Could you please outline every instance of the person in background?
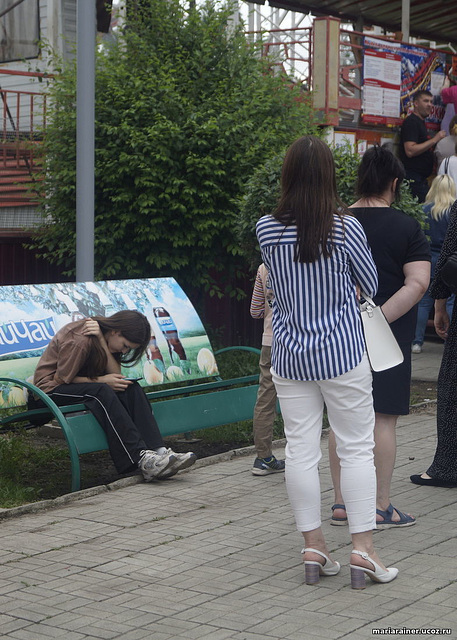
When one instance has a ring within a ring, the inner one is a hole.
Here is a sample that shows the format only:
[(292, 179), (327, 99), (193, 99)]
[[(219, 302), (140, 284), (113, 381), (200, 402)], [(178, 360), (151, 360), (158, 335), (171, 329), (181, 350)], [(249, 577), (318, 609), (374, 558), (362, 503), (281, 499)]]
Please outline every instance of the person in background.
[(456, 144), (453, 155), (443, 159), (437, 171), (438, 175), (449, 175), (457, 186), (457, 144)]
[[(195, 463), (196, 457), (194, 453), (178, 453), (166, 448), (146, 395), (138, 383), (127, 379), (121, 372), (121, 365), (132, 366), (139, 360), (147, 348), (151, 337), (151, 328), (146, 316), (134, 310), (123, 310), (108, 317), (98, 316), (69, 323), (62, 327), (52, 339), (38, 362), (34, 376), (34, 384), (51, 398), (58, 405), (66, 405), (84, 403), (93, 414), (106, 434), (110, 455), (119, 474), (127, 473), (139, 468), (146, 482), (157, 479), (166, 479)], [(30, 410), (44, 405), (30, 394), (28, 403)]]
[(302, 533), (305, 544), (303, 552), (306, 584), (316, 584), (321, 576), (336, 576), (340, 570), (340, 563), (331, 559), (321, 526), (321, 498), (319, 478), (320, 447), (324, 402), (327, 407), (329, 421), (335, 432), (341, 464), (341, 485), (345, 499), (353, 548), (350, 561), (352, 588), (365, 588), (365, 575), (378, 582), (389, 582), (397, 576), (398, 569), (384, 567), (374, 548), (376, 478), (373, 460), (373, 437), (374, 415), (371, 391), (371, 372), (366, 354), (357, 296), (357, 286), (373, 297), (377, 288), (377, 273), (363, 229), (357, 220), (343, 211), (337, 195), (334, 162), (330, 149), (320, 138), (309, 135), (296, 140), (289, 148), (284, 159), (281, 178), (281, 196), (275, 212), (259, 219), (256, 230), (263, 260), (270, 276), (275, 297), (273, 309), (272, 376), (280, 402), (286, 437), (286, 486), (298, 530)]
[(444, 159), (454, 155), (457, 143), (457, 114), (450, 119), (449, 128), (450, 135), (444, 138), (436, 144), (435, 153), (438, 168)]
[(447, 135), (445, 131), (439, 131), (432, 138), (428, 137), (425, 121), (432, 111), (433, 103), (433, 97), (431, 92), (427, 90), (418, 90), (413, 97), (413, 112), (404, 119), (400, 131), (400, 158), (406, 171), (406, 178), (411, 181), (410, 186), (412, 195), (417, 197), (420, 203), (424, 201), (429, 188), (427, 178), (433, 173), (434, 163), (434, 155), (432, 150), (435, 145)]
[(457, 487), (457, 325), (457, 313), (455, 304), (451, 319), (448, 314), (446, 306), (447, 300), (451, 295), (451, 291), (441, 278), (441, 270), (450, 256), (457, 251), (457, 201), (451, 206), (449, 224), (440, 255), (436, 265), (434, 278), (430, 290), (430, 294), (435, 300), (435, 308), (434, 323), (437, 334), (445, 341), (442, 361), (438, 377), (437, 392), (437, 443), (433, 461), (425, 473), (410, 476), (411, 482), (418, 485), (438, 487)]
[[(431, 254), (431, 278), (433, 281), (436, 265), (448, 227), (450, 210), (456, 199), (456, 186), (452, 178), (447, 175), (440, 175), (435, 177), (426, 198), (423, 208), (427, 216), (428, 230)], [(421, 353), (424, 340), (427, 323), (434, 301), (427, 290), (419, 303), (415, 334), (412, 345), (412, 353)], [(451, 317), (455, 296), (451, 296), (447, 303), (447, 312)]]
[(257, 272), (251, 302), (250, 311), (252, 318), (260, 318), (264, 320), (260, 361), (259, 388), (253, 418), (253, 437), (257, 455), (252, 468), (252, 475), (262, 476), (285, 471), (285, 460), (278, 460), (272, 453), (273, 426), (276, 415), (277, 397), (270, 370), (271, 366), (272, 320), (272, 309), (274, 294), (269, 284), (268, 272), (264, 264), (260, 264)]
[(451, 77), (453, 77), (453, 81), (456, 82), (456, 77), (449, 74), (445, 79), (440, 93), (441, 94), (441, 98), (444, 104), (452, 104), (454, 107), (455, 113), (457, 116), (457, 85), (455, 84), (451, 85)]
[[(411, 372), (411, 345), (416, 324), (416, 306), (429, 285), (430, 277), (430, 252), (428, 243), (418, 221), (391, 206), (398, 195), (401, 183), (405, 175), (404, 169), (399, 160), (385, 147), (374, 146), (363, 155), (358, 171), (357, 191), (360, 199), (349, 209), (361, 224), (366, 234), (378, 272), (379, 287), (374, 299), (375, 303), (381, 306), (404, 356), (404, 363), (385, 371), (373, 372), (373, 397), (376, 420), (374, 430), (375, 447), (374, 451), (377, 482), (377, 502), (376, 519), (378, 528), (407, 527), (415, 524), (415, 518), (393, 506), (390, 498), (392, 477), (396, 459), (396, 424), (399, 415), (407, 415), (409, 411)], [(329, 441), (330, 464), (335, 494), (335, 502), (333, 509), (332, 524), (345, 524), (346, 510), (341, 492), (340, 466), (335, 446), (335, 436), (330, 432)]]

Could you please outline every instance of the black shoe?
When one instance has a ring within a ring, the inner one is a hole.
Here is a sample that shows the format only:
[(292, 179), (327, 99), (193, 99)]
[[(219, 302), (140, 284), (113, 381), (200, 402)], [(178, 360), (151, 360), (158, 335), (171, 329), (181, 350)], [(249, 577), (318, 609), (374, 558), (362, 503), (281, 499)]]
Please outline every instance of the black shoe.
[(419, 475), (411, 475), (410, 478), (411, 482), (418, 485), (427, 486), (431, 486), (453, 488), (457, 488), (457, 482), (442, 480), (438, 478), (424, 478)]

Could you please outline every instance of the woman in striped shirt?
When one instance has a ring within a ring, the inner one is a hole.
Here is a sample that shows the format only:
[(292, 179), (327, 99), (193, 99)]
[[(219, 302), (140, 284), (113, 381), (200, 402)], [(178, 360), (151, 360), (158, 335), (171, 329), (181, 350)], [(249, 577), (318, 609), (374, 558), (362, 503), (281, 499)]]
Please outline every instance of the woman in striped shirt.
[(326, 144), (317, 137), (305, 136), (294, 142), (287, 152), (282, 169), (280, 201), (274, 215), (264, 216), (256, 225), (263, 260), (269, 271), (275, 297), (273, 308), (272, 374), (281, 406), (287, 439), (286, 454), (286, 483), (298, 530), (302, 532), (305, 541), (304, 558), (306, 583), (318, 583), (320, 575), (337, 575), (340, 564), (331, 560), (321, 528), (320, 493), (318, 466), (321, 455), (320, 442), (324, 404), (336, 436), (338, 453), (341, 460), (341, 481), (353, 545), (351, 557), (351, 583), (354, 588), (365, 588), (364, 573), (377, 582), (389, 582), (397, 576), (397, 569), (383, 567), (374, 549), (372, 531), (375, 527), (375, 505), (376, 481), (373, 457), (373, 435), (374, 419), (370, 368), (366, 354), (357, 298), (357, 287), (372, 297), (377, 291), (377, 273), (364, 232), (358, 221), (340, 210), (332, 155)]

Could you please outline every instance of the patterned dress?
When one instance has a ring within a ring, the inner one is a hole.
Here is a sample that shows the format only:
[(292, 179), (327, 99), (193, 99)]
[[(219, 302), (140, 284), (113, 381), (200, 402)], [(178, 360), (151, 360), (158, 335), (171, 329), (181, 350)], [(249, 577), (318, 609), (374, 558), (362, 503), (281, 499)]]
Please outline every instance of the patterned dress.
[[(455, 305), (451, 320), (447, 338), (445, 342), (442, 361), (438, 378), (437, 397), (437, 446), (433, 462), (426, 472), (430, 477), (452, 482), (457, 482), (457, 305)], [(435, 274), (430, 290), (431, 296), (436, 299), (448, 298), (452, 293), (441, 279), (440, 272), (448, 257), (457, 250), (457, 200), (451, 208), (449, 226), (436, 267)]]

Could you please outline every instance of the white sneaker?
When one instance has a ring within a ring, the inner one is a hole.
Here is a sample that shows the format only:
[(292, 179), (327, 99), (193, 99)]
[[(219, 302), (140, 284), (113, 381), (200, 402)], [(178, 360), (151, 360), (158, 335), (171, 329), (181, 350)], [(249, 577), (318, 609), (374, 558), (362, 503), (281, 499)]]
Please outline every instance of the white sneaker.
[(161, 473), (168, 469), (176, 460), (176, 456), (171, 450), (167, 450), (164, 454), (159, 454), (155, 451), (149, 450), (142, 451), (138, 466), (142, 473), (145, 481), (149, 482), (158, 477), (160, 473)]
[(411, 352), (415, 354), (420, 354), (422, 351), (422, 347), (420, 344), (416, 343), (414, 343), (411, 348)]
[(197, 461), (197, 456), (193, 452), (181, 453), (177, 453), (171, 450), (172, 449), (167, 449), (167, 454), (176, 459), (171, 463), (169, 467), (160, 472), (157, 477), (160, 479), (164, 479), (169, 478), (173, 476), (180, 471), (189, 467), (193, 465)]

